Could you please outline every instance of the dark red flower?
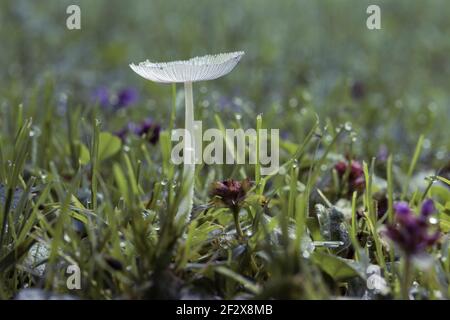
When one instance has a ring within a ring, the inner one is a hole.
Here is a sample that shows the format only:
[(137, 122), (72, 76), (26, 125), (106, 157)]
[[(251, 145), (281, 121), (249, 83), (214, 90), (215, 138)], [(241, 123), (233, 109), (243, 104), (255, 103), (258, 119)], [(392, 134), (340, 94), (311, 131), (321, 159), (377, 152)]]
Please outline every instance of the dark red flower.
[(219, 204), (227, 207), (234, 211), (238, 210), (247, 196), (247, 194), (253, 184), (247, 179), (240, 181), (229, 179), (227, 180), (214, 182), (211, 187), (210, 196), (214, 199), (212, 200), (217, 200)]
[(364, 190), (365, 186), (365, 181), (364, 176), (363, 167), (361, 163), (355, 160), (350, 160), (349, 162), (345, 161), (340, 161), (333, 167), (337, 170), (338, 175), (342, 180), (345, 176), (348, 171), (347, 181), (349, 189), (349, 194), (351, 194), (355, 191), (360, 191)]

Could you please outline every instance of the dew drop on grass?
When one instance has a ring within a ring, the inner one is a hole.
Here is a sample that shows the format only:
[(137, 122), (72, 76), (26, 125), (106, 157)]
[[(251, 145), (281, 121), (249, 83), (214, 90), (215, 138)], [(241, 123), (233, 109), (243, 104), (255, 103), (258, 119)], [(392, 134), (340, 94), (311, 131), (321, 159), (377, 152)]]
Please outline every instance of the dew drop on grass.
[(65, 241), (69, 243), (71, 242), (71, 239), (67, 233), (65, 233), (63, 238), (64, 238)]
[(202, 107), (204, 108), (208, 108), (210, 106), (210, 102), (207, 100), (203, 100), (201, 104)]
[(161, 182), (162, 187), (163, 186), (166, 186), (168, 184), (168, 180), (167, 179), (163, 179)]
[(347, 131), (351, 131), (352, 129), (352, 123), (350, 122), (346, 122), (344, 126), (345, 130)]

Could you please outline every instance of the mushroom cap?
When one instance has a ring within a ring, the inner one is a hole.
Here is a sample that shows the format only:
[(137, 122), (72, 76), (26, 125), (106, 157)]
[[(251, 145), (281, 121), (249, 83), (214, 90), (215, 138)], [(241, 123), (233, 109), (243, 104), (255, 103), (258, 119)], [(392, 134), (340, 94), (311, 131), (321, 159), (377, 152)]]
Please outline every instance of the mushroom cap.
[(141, 76), (149, 80), (162, 83), (176, 83), (193, 82), (211, 80), (219, 78), (231, 72), (244, 54), (244, 52), (240, 51), (239, 52), (225, 53), (214, 55), (208, 55), (200, 57), (195, 57), (188, 60), (158, 63), (154, 63), (147, 60), (136, 65), (134, 64), (130, 64), (131, 69)]

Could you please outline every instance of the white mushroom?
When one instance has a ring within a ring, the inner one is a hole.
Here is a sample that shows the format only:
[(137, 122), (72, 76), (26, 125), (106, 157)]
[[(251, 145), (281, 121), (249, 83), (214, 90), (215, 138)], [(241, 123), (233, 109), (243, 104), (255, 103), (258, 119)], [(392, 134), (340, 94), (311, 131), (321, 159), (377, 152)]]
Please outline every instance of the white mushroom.
[(219, 78), (231, 72), (243, 56), (245, 52), (234, 52), (214, 55), (208, 55), (200, 57), (196, 57), (183, 61), (179, 61), (156, 63), (148, 61), (142, 62), (136, 65), (132, 63), (130, 66), (135, 72), (144, 78), (155, 82), (166, 83), (184, 83), (185, 95), (185, 128), (189, 134), (190, 139), (184, 139), (185, 144), (184, 151), (184, 161), (183, 180), (189, 183), (188, 195), (184, 198), (177, 213), (177, 217), (185, 216), (189, 219), (193, 203), (195, 164), (194, 117), (192, 82), (211, 80)]

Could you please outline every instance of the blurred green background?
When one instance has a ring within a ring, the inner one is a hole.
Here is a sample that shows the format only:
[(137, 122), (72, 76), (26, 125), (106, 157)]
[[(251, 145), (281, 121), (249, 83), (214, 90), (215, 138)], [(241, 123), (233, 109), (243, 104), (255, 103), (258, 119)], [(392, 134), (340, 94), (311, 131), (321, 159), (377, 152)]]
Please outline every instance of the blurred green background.
[[(450, 117), (449, 90), (450, 15), (447, 0), (412, 1), (408, 0), (393, 1), (327, 0), (314, 1), (288, 0), (281, 1), (255, 0), (152, 0), (148, 1), (92, 0), (77, 1), (46, 0), (38, 1), (16, 0), (0, 2), (0, 36), (1, 42), (0, 67), (0, 102), (12, 106), (21, 103), (26, 107), (34, 92), (39, 92), (48, 77), (54, 79), (58, 94), (67, 94), (73, 103), (89, 106), (92, 91), (101, 86), (110, 88), (133, 87), (138, 88), (141, 98), (139, 104), (131, 110), (123, 111), (104, 125), (111, 131), (117, 130), (130, 117), (150, 116), (167, 127), (170, 110), (170, 86), (150, 83), (139, 77), (128, 68), (128, 64), (148, 59), (158, 61), (182, 59), (204, 54), (242, 50), (247, 53), (238, 67), (228, 76), (219, 80), (200, 84), (195, 87), (196, 104), (201, 108), (198, 117), (213, 124), (213, 114), (219, 111), (224, 118), (233, 120), (236, 114), (242, 115), (243, 126), (254, 127), (255, 115), (263, 112), (266, 126), (280, 129), (284, 137), (298, 144), (316, 112), (324, 122), (329, 118), (333, 124), (350, 123), (359, 134), (356, 146), (365, 159), (377, 155), (382, 145), (399, 156), (409, 158), (420, 133), (426, 134), (422, 164), (436, 168), (446, 166), (450, 145), (449, 122)], [(369, 4), (379, 4), (382, 15), (382, 30), (373, 31), (366, 29), (366, 9)], [(81, 30), (69, 31), (66, 27), (66, 7), (77, 3), (81, 8)], [(0, 124), (6, 121), (7, 108), (1, 108)]]

